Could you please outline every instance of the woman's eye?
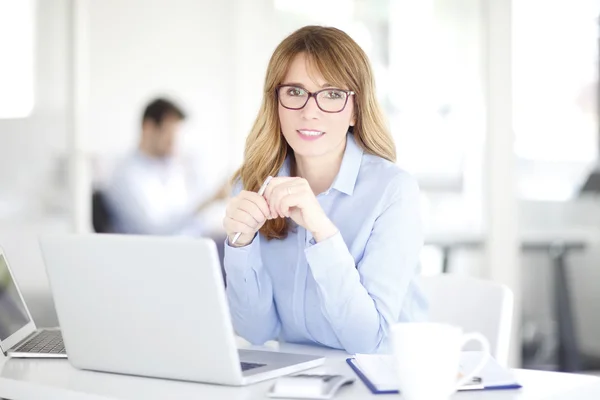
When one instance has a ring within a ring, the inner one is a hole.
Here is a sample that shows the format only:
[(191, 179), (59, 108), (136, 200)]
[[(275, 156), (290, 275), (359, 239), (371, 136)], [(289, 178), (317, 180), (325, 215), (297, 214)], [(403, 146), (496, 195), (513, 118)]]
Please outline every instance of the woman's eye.
[(306, 93), (301, 89), (297, 88), (292, 88), (288, 90), (288, 95), (293, 96), (302, 96)]
[(326, 98), (331, 99), (339, 99), (343, 98), (343, 92), (334, 90), (326, 92)]

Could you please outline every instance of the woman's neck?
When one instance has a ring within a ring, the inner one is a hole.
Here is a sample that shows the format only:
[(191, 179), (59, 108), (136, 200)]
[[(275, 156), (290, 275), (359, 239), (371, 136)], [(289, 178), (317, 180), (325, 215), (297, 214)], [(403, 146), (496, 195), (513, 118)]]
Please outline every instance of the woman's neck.
[(311, 157), (295, 156), (295, 166), (293, 174), (307, 180), (314, 194), (317, 195), (324, 192), (329, 189), (336, 177), (340, 169), (345, 149), (345, 144), (340, 150), (334, 154), (328, 154), (316, 157)]

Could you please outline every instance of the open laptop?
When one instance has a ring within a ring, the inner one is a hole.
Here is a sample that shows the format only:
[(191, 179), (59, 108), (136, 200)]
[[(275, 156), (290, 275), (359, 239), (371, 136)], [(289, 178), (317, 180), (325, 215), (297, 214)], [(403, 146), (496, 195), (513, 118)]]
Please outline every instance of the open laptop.
[(325, 358), (308, 355), (237, 349), (215, 243), (209, 239), (196, 239), (122, 235), (54, 235), (41, 237), (40, 242), (63, 336), (71, 364), (82, 369), (228, 385), (244, 385), (322, 365)]
[(0, 349), (5, 356), (14, 357), (39, 358), (63, 358), (67, 357), (59, 329), (37, 329), (25, 302), (10, 268), (5, 252), (0, 247)]

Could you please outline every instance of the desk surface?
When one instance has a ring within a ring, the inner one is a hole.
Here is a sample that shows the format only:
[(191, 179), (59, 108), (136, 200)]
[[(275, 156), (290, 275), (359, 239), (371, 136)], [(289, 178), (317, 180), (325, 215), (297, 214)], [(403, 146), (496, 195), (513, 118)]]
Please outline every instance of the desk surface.
[[(212, 399), (252, 400), (269, 398), (265, 395), (274, 381), (268, 381), (242, 388), (224, 387), (213, 385), (145, 378), (77, 370), (65, 360), (46, 360), (0, 359), (0, 397), (14, 400), (43, 399), (50, 400), (106, 400), (110, 399), (147, 400), (172, 398), (185, 400)], [(600, 379), (589, 376), (537, 371), (515, 370), (517, 378), (524, 388), (520, 390), (477, 392), (457, 394), (452, 398), (474, 400), (487, 399), (491, 400), (542, 399), (551, 398), (557, 400), (575, 398), (579, 400), (600, 399)], [(316, 372), (339, 373), (355, 376), (345, 362), (348, 354), (338, 351), (298, 345), (282, 344), (280, 350), (300, 353), (321, 354), (327, 357), (326, 365), (312, 370)], [(336, 398), (342, 399), (391, 398), (395, 396), (372, 396), (362, 382), (358, 380), (354, 385), (341, 389)], [(274, 350), (275, 344), (268, 350)]]

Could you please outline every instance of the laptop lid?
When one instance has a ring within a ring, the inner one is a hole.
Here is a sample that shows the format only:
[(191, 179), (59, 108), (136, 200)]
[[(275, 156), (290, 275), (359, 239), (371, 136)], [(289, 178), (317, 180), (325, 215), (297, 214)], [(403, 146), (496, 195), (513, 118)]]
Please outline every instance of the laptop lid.
[(35, 331), (36, 329), (35, 325), (12, 273), (10, 268), (4, 251), (0, 247), (0, 348), (5, 356), (8, 350)]
[(66, 349), (71, 363), (80, 368), (138, 375), (196, 381), (235, 384), (241, 382), (242, 374), (223, 283), (216, 244), (210, 239), (102, 234), (74, 235), (54, 235), (40, 237), (40, 243)]

